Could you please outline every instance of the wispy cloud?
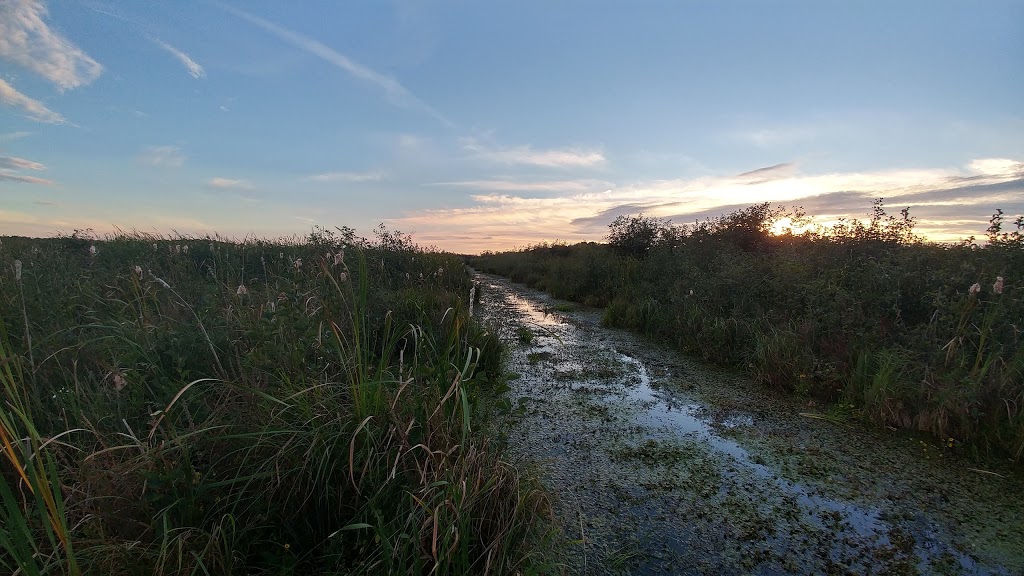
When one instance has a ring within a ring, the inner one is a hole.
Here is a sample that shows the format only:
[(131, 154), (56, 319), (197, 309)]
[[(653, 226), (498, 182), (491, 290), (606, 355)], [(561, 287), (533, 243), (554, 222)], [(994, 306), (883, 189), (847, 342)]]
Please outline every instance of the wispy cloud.
[(607, 162), (604, 154), (599, 149), (567, 148), (540, 150), (535, 150), (529, 146), (503, 147), (487, 147), (471, 137), (462, 140), (464, 149), (473, 153), (476, 157), (497, 163), (513, 165), (527, 165), (556, 168), (587, 167), (603, 166)]
[(609, 182), (598, 180), (569, 180), (547, 181), (522, 181), (495, 179), (493, 180), (480, 180), (439, 182), (427, 184), (428, 186), (462, 188), (479, 191), (500, 192), (573, 192), (597, 191), (605, 189), (613, 184)]
[(52, 185), (54, 182), (50, 180), (22, 174), (18, 172), (25, 170), (41, 171), (46, 169), (46, 166), (41, 163), (21, 158), (5, 156), (0, 156), (0, 181)]
[(882, 197), (892, 210), (908, 206), (921, 222), (918, 229), (932, 240), (947, 241), (983, 232), (987, 218), (997, 207), (1014, 214), (1024, 213), (1024, 164), (1011, 159), (979, 159), (960, 169), (916, 169), (818, 174), (802, 174), (780, 165), (732, 176), (666, 180), (586, 190), (564, 190), (552, 197), (538, 197), (523, 189), (501, 189), (501, 183), (489, 192), (471, 195), (469, 206), (421, 211), (388, 223), (416, 233), (418, 237), (465, 236), (479, 241), (457, 240), (442, 243), (445, 248), (467, 251), (501, 249), (544, 240), (584, 241), (601, 239), (615, 216), (641, 213), (686, 222), (718, 215), (761, 202), (803, 206), (824, 225), (840, 217), (857, 218), (867, 214), (872, 199)]
[(41, 122), (53, 124), (63, 124), (67, 123), (66, 119), (61, 115), (51, 110), (41, 103), (24, 95), (16, 90), (0, 77), (0, 103), (22, 109), (25, 114), (31, 119)]
[(23, 170), (45, 170), (46, 168), (43, 164), (36, 162), (20, 158), (3, 156), (0, 156), (0, 169)]
[(360, 182), (379, 181), (384, 178), (383, 172), (351, 172), (340, 171), (336, 172), (330, 172), (312, 175), (302, 179), (308, 181), (327, 183), (328, 182)]
[(11, 142), (28, 136), (33, 133), (26, 131), (17, 131), (13, 132), (0, 134), (0, 143)]
[(234, 7), (219, 3), (223, 9), (267, 31), (288, 43), (346, 72), (352, 76), (383, 91), (389, 102), (400, 107), (420, 110), (427, 113), (448, 126), (452, 127), (453, 123), (429, 105), (416, 96), (395, 79), (356, 62), (345, 55), (316, 40)]
[(0, 181), (9, 181), (13, 182), (37, 184), (51, 185), (55, 183), (50, 180), (36, 177), (23, 175), (7, 170), (0, 169)]
[(232, 179), (220, 177), (213, 177), (206, 181), (206, 185), (211, 188), (223, 190), (248, 191), (255, 190), (255, 185), (245, 180), (237, 179)]
[(53, 83), (62, 91), (90, 83), (102, 73), (102, 66), (63, 36), (51, 30), (44, 20), (49, 14), (44, 2), (36, 0), (7, 0), (0, 3), (0, 58), (14, 62), (38, 74)]
[(796, 169), (796, 164), (791, 162), (777, 164), (749, 171), (739, 174), (736, 178), (746, 178), (752, 183), (759, 183), (789, 177), (793, 175)]
[(196, 62), (187, 54), (181, 50), (157, 38), (150, 39), (157, 45), (172, 55), (184, 65), (192, 77), (198, 79), (206, 76), (204, 68)]
[(165, 145), (148, 147), (138, 158), (141, 163), (152, 166), (177, 168), (183, 166), (185, 161), (185, 156), (181, 149), (177, 146)]
[(813, 128), (801, 126), (792, 126), (788, 127), (762, 128), (736, 131), (728, 134), (729, 139), (735, 140), (761, 148), (770, 148), (778, 146), (782, 146), (813, 139), (816, 133)]

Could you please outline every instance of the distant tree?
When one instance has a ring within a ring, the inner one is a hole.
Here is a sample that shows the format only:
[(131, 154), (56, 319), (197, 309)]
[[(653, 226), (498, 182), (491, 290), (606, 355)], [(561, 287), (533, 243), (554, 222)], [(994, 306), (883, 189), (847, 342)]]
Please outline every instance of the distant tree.
[(636, 216), (619, 216), (609, 225), (608, 244), (621, 254), (637, 258), (644, 258), (652, 247), (656, 245), (662, 235), (663, 230), (671, 227), (670, 221), (644, 215), (642, 213)]
[(770, 203), (766, 202), (741, 209), (719, 218), (714, 223), (714, 235), (748, 252), (766, 250), (772, 243), (772, 236), (771, 227), (779, 219), (789, 214), (785, 207), (773, 207)]

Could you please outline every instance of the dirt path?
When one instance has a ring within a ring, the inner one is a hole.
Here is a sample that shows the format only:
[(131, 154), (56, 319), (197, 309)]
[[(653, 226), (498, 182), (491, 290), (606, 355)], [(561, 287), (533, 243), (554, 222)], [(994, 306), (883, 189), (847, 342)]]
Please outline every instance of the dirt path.
[(630, 334), (599, 327), (600, 312), (576, 307), (498, 278), (481, 274), (476, 277), (483, 290), (482, 316), (510, 346), (509, 369), (516, 374), (508, 394), (514, 408), (507, 430), (514, 455), (537, 467), (554, 498), (555, 515), (564, 528), (567, 567), (571, 573), (706, 574), (1024, 574), (1024, 480), (1012, 469), (973, 470), (974, 465), (931, 441), (865, 430), (853, 420), (829, 421), (815, 416), (819, 409), (790, 398), (778, 398), (741, 376), (708, 368)]

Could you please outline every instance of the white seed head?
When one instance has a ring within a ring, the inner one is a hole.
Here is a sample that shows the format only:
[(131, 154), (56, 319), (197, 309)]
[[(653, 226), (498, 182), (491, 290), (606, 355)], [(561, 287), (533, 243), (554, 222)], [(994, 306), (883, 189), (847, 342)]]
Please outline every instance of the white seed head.
[(248, 294), (248, 290), (246, 286), (244, 284), (240, 284), (237, 289), (236, 291), (236, 295), (239, 296), (243, 296)]
[(969, 294), (973, 295), (977, 294), (981, 292), (981, 287), (980, 283), (976, 283), (971, 286), (969, 290)]
[(142, 266), (136, 265), (133, 269), (134, 272), (140, 280), (143, 276), (143, 271), (141, 267)]
[(1002, 276), (998, 276), (993, 286), (993, 292), (998, 295), (1003, 293), (1004, 287), (1004, 281)]
[(91, 257), (95, 257), (97, 255), (98, 251), (95, 245), (91, 245), (89, 249), (89, 252)]
[(339, 276), (339, 281), (344, 283), (345, 282), (346, 282), (348, 278), (348, 274), (345, 272), (341, 272)]
[(301, 268), (302, 264), (302, 260), (301, 258), (297, 258), (294, 262), (294, 266), (296, 270), (302, 269)]

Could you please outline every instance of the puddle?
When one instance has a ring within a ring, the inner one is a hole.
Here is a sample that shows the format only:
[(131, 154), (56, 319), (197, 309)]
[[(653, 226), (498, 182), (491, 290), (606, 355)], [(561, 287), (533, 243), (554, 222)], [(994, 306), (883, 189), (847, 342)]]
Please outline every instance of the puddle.
[[(807, 421), (791, 406), (752, 390), (752, 384), (717, 374), (648, 344), (628, 333), (600, 328), (594, 311), (546, 312), (557, 306), (549, 296), (480, 274), (476, 280), (484, 287), (483, 316), (510, 345), (509, 365), (520, 377), (510, 383), (512, 401), (527, 408), (508, 428), (514, 454), (538, 466), (555, 502), (556, 517), (565, 527), (567, 570), (577, 573), (750, 573), (754, 574), (883, 573), (1010, 574), (1024, 567), (1024, 508), (1019, 499), (984, 495), (1007, 519), (1007, 531), (977, 529), (973, 540), (962, 538), (963, 526), (922, 506), (931, 497), (912, 488), (918, 484), (957, 485), (961, 477), (946, 477), (920, 462), (925, 478), (902, 478), (905, 447), (887, 446), (871, 456), (872, 436)], [(982, 549), (990, 534), (1003, 534), (1001, 548)], [(967, 493), (955, 496), (966, 507), (979, 495)], [(528, 342), (516, 337), (524, 327), (534, 335)], [(703, 394), (679, 388), (682, 380)], [(1008, 487), (991, 484), (992, 495)], [(891, 462), (882, 458), (894, 450)]]

